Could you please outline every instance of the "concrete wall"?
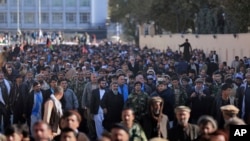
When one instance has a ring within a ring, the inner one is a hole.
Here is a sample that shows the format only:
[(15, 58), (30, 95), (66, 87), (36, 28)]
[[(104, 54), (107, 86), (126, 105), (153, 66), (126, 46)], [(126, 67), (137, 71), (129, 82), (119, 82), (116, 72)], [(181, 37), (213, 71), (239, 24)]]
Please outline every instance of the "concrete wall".
[[(181, 34), (163, 35), (153, 35), (155, 36), (147, 35), (148, 36), (141, 35), (140, 40), (140, 46), (143, 47), (147, 45), (149, 48), (154, 47), (158, 49), (165, 50), (168, 46), (174, 50), (179, 50), (179, 46), (177, 45), (184, 43), (186, 38), (190, 40), (188, 41), (190, 42), (193, 49), (197, 48), (198, 49), (202, 49), (208, 56), (208, 53), (212, 50), (216, 50), (217, 54), (219, 54), (219, 60), (220, 62), (225, 61), (227, 61), (229, 65), (230, 65), (235, 56), (240, 56), (238, 57), (243, 58), (245, 56), (250, 57), (250, 35), (249, 33), (247, 34), (237, 34), (237, 35), (236, 39), (232, 34), (217, 34), (215, 39), (212, 35), (198, 35), (198, 39), (194, 34), (186, 34), (182, 36)], [(183, 51), (183, 47), (181, 50)]]

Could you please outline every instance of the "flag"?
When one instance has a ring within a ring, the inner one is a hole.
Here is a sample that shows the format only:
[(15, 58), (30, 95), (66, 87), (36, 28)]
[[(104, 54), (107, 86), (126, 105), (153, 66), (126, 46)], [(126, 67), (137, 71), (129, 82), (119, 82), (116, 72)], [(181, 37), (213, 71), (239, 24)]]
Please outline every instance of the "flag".
[(53, 47), (50, 39), (48, 38), (47, 37), (46, 46), (52, 50), (53, 50)]

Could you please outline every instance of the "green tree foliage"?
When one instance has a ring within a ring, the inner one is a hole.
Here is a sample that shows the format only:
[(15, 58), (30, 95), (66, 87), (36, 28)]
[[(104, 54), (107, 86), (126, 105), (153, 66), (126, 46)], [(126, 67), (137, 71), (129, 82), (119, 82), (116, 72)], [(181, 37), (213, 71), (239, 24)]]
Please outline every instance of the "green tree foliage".
[(137, 36), (136, 27), (137, 25), (141, 25), (150, 21), (154, 21), (156, 29), (156, 33), (161, 33), (162, 29), (168, 31), (175, 33), (185, 33), (190, 27), (194, 33), (201, 34), (232, 33), (247, 32), (250, 25), (250, 0), (110, 0), (110, 4), (111, 20), (114, 22), (119, 22), (123, 23), (124, 27), (127, 28), (124, 32), (132, 38), (139, 37)]
[(111, 21), (114, 22), (118, 22), (123, 24), (124, 30), (125, 35), (127, 35), (127, 39), (130, 40), (135, 40), (137, 44), (139, 40), (138, 28), (137, 27), (142, 24), (150, 20), (150, 11), (152, 3), (153, 0), (110, 0), (109, 3), (110, 7), (110, 11)]
[(227, 0), (225, 3), (225, 11), (227, 20), (228, 32), (232, 33), (247, 32), (248, 32), (248, 26), (250, 26), (250, 1), (248, 0)]

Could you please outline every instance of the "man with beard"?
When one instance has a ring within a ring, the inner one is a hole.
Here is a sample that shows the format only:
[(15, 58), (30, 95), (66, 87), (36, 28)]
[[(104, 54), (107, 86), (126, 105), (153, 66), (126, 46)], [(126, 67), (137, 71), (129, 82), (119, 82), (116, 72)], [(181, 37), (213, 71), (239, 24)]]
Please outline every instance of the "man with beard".
[(163, 107), (163, 114), (167, 115), (169, 119), (169, 121), (173, 121), (174, 119), (174, 108), (175, 98), (173, 93), (170, 87), (168, 87), (165, 81), (161, 81), (159, 82), (158, 82), (157, 86), (157, 90), (151, 94), (151, 97), (160, 96), (164, 101), (164, 105), (162, 105)]
[(189, 117), (190, 119), (190, 115), (191, 109), (189, 107), (185, 106), (179, 106), (175, 108), (175, 112), (178, 123), (178, 124), (174, 126), (174, 127), (169, 130), (169, 138), (167, 138), (171, 141), (193, 141), (198, 137), (199, 133), (199, 127), (196, 125), (188, 123)]
[(104, 116), (103, 125), (106, 130), (109, 131), (111, 130), (111, 125), (114, 123), (120, 122), (121, 120), (121, 115), (124, 104), (123, 96), (118, 92), (118, 83), (116, 82), (112, 82), (111, 85), (111, 90), (105, 92), (105, 93), (101, 101), (101, 107), (103, 108)]
[(156, 137), (160, 137), (166, 139), (167, 139), (168, 135), (167, 130), (168, 132), (167, 126), (168, 128), (168, 119), (167, 115), (163, 114), (163, 107), (164, 103), (162, 98), (158, 96), (154, 96), (156, 97), (152, 97), (149, 102), (149, 110), (147, 114), (142, 118), (142, 122), (141, 123), (143, 130), (144, 130), (147, 137), (149, 139)]
[(117, 81), (119, 86), (118, 89), (119, 93), (121, 93), (123, 97), (124, 101), (125, 102), (128, 98), (129, 90), (127, 84), (125, 84), (125, 74), (119, 74), (117, 77)]
[(212, 91), (211, 95), (215, 97), (219, 97), (219, 92), (221, 91), (222, 81), (222, 75), (219, 71), (215, 71), (212, 76), (213, 81), (212, 86)]
[(105, 81), (104, 77), (102, 77), (98, 79), (99, 86), (100, 87), (92, 91), (92, 93), (90, 105), (90, 110), (91, 114), (95, 115), (94, 116), (94, 120), (95, 124), (96, 132), (98, 139), (100, 138), (103, 131), (103, 129), (102, 122), (104, 118), (103, 114), (103, 110), (100, 105), (101, 101), (106, 90), (105, 91), (106, 85), (106, 79)]

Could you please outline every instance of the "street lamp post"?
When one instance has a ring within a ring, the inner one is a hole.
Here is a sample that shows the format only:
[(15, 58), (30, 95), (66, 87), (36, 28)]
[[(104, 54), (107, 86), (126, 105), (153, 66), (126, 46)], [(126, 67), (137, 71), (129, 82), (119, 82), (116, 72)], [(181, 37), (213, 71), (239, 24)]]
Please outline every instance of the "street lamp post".
[(41, 0), (38, 0), (38, 19), (39, 33), (39, 40), (42, 36), (41, 23)]
[(20, 31), (19, 24), (20, 20), (19, 13), (19, 0), (17, 0), (17, 33), (21, 32)]

